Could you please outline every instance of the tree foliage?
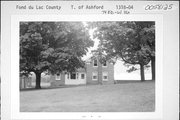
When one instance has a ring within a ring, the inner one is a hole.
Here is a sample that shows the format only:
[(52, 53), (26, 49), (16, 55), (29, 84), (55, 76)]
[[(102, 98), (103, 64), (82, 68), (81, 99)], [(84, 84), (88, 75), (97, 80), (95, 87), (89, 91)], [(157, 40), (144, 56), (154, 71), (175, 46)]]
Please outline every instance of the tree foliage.
[(133, 66), (139, 64), (141, 68), (141, 77), (143, 81), (144, 79), (144, 66), (145, 66), (151, 61), (154, 56), (155, 58), (155, 23), (150, 21), (148, 22), (127, 22), (123, 21), (125, 22), (93, 22), (89, 23), (89, 26), (96, 29), (95, 32), (94, 37), (99, 39), (102, 47), (102, 51), (105, 51), (107, 55), (106, 56), (107, 59), (116, 58), (116, 59), (121, 58), (125, 63), (126, 64), (132, 65), (132, 67), (127, 71), (131, 72), (135, 70), (138, 70)]
[(21, 73), (27, 74), (33, 71), (36, 75), (36, 87), (40, 89), (40, 77), (41, 73), (47, 70), (48, 70), (53, 74), (57, 72), (67, 71), (70, 72), (75, 71), (77, 68), (84, 67), (84, 61), (82, 61), (81, 57), (85, 55), (88, 50), (88, 46), (89, 47), (93, 46), (93, 42), (90, 38), (88, 31), (81, 22), (20, 22), (20, 69)]

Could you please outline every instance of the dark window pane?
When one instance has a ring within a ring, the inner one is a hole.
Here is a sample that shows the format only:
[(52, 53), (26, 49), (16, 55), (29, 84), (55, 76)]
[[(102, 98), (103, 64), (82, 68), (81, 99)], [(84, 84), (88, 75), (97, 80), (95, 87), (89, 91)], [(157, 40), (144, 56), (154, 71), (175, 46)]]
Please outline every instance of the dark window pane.
[(72, 73), (71, 75), (71, 79), (76, 79), (76, 73)]
[(81, 79), (84, 79), (85, 77), (85, 75), (83, 74), (81, 74)]
[(104, 79), (107, 79), (107, 76), (104, 76)]
[(94, 60), (94, 66), (97, 66), (97, 60)]
[(93, 79), (97, 79), (97, 76), (93, 76)]
[(103, 66), (107, 66), (107, 62), (105, 62), (104, 61)]

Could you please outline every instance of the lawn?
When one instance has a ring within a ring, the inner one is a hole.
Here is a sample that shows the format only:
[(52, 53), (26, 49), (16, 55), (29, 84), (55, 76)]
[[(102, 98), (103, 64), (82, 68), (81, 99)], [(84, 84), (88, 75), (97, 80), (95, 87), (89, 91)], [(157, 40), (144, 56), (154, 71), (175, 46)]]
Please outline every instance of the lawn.
[(87, 86), (69, 87), (65, 88), (47, 89), (37, 90), (25, 91), (21, 91), (20, 94), (20, 111), (23, 112), (153, 112), (155, 109), (155, 83), (152, 81), (147, 81), (145, 82), (140, 82), (124, 83), (109, 85), (93, 85)]

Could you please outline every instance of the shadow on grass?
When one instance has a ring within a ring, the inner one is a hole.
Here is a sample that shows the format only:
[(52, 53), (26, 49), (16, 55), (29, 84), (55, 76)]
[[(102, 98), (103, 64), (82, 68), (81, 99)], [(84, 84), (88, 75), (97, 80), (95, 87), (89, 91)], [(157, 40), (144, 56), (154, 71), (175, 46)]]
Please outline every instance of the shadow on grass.
[[(37, 91), (42, 90), (53, 89), (68, 88), (76, 87), (85, 86), (95, 86), (90, 84), (88, 85), (89, 84), (85, 85), (63, 85), (55, 87), (47, 86), (43, 87), (42, 85), (41, 89), (36, 89), (35, 87), (31, 88), (28, 88), (20, 89), (21, 92), (30, 91)], [(115, 79), (114, 84), (127, 84), (136, 83), (147, 82), (151, 82), (154, 80), (139, 81), (141, 80), (116, 80)], [(96, 85), (98, 85), (97, 83)]]
[(76, 87), (83, 86), (87, 86), (85, 85), (61, 85), (63, 86), (51, 87), (52, 86), (46, 87), (41, 87), (41, 89), (36, 89), (35, 87), (31, 88), (28, 88), (20, 89), (20, 92), (33, 91), (45, 90), (49, 89), (53, 89), (66, 88)]

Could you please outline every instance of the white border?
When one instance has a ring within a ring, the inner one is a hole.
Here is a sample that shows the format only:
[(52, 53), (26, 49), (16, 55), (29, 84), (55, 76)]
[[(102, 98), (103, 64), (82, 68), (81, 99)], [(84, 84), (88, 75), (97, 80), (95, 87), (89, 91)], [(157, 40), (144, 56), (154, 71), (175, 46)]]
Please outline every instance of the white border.
[[(163, 84), (162, 80), (163, 80), (163, 29), (163, 19), (162, 15), (158, 14), (149, 15), (145, 14), (138, 14), (134, 15), (123, 15), (119, 16), (105, 15), (12, 15), (11, 18), (11, 119), (24, 119), (22, 120), (28, 119), (140, 119), (160, 119), (162, 118), (163, 106), (162, 107), (163, 102), (162, 97), (163, 93), (162, 88)], [(20, 97), (19, 90), (19, 22), (21, 21), (155, 21), (156, 25), (156, 84), (155, 88), (156, 90), (156, 104), (155, 108), (156, 108), (155, 112), (107, 112), (65, 112), (61, 113), (53, 112), (40, 112), (35, 113), (31, 112), (19, 112), (19, 95)], [(83, 118), (83, 116), (87, 117)], [(101, 116), (100, 118), (97, 116)]]

